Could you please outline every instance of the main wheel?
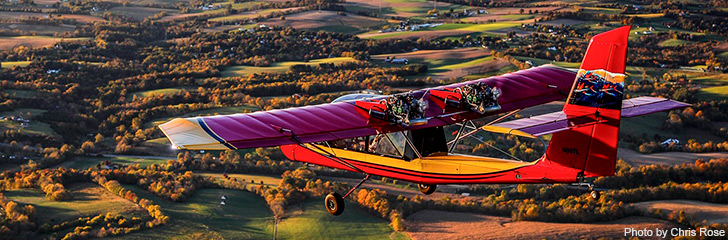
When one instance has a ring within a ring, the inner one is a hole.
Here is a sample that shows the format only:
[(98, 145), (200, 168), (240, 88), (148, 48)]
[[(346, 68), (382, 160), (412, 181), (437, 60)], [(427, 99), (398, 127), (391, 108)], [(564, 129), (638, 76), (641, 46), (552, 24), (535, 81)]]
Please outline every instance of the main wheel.
[(430, 185), (422, 184), (418, 184), (418, 187), (421, 192), (426, 195), (429, 195), (435, 192), (436, 188), (436, 185)]
[(598, 200), (600, 197), (600, 192), (595, 190), (594, 190), (590, 192), (590, 197), (595, 200)]
[(325, 206), (328, 212), (333, 215), (337, 216), (343, 213), (345, 207), (344, 202), (344, 200), (340, 194), (333, 192), (335, 193), (328, 194), (325, 199)]

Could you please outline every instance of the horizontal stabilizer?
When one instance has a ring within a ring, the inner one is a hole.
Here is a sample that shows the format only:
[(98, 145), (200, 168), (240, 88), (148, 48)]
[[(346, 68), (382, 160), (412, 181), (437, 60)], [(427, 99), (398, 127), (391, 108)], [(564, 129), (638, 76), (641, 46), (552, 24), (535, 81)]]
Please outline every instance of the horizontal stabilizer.
[[(578, 126), (597, 123), (593, 116), (576, 117), (569, 120), (564, 112), (559, 111), (551, 113), (485, 126), (480, 128), (486, 131), (528, 137), (536, 137), (566, 130)], [(691, 105), (685, 103), (668, 99), (652, 97), (640, 97), (623, 100), (622, 105), (621, 117), (628, 118), (690, 106)]]

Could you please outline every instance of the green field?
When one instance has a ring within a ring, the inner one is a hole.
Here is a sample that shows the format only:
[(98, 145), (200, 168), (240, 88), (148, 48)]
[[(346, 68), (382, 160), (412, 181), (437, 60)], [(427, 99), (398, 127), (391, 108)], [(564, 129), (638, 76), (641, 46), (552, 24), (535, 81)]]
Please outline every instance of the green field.
[(691, 41), (684, 40), (678, 39), (669, 39), (659, 43), (659, 46), (664, 47), (670, 47), (679, 46), (685, 44), (689, 44), (693, 42)]
[(8, 89), (1, 91), (9, 95), (9, 97), (26, 98), (31, 98), (35, 97), (37, 93), (36, 91), (28, 90), (27, 90)]
[(159, 164), (166, 163), (167, 159), (153, 158), (149, 158), (129, 157), (125, 156), (111, 157), (98, 157), (80, 156), (64, 162), (60, 166), (65, 168), (69, 168), (82, 170), (87, 169), (90, 167), (94, 167), (98, 164), (108, 160), (109, 161), (115, 163), (126, 165), (134, 165), (138, 164), (143, 167), (153, 164)]
[(341, 216), (332, 216), (324, 209), (322, 196), (307, 200), (301, 204), (287, 207), (288, 217), (278, 224), (278, 236), (282, 239), (319, 239), (324, 236), (328, 239), (409, 239), (404, 233), (396, 232), (390, 227), (389, 222), (374, 216), (359, 208), (352, 201), (347, 201), (345, 210)]
[(151, 139), (143, 142), (138, 145), (133, 147), (133, 151), (142, 154), (146, 155), (161, 156), (176, 156), (176, 149), (174, 149), (169, 141), (166, 137), (160, 137), (162, 138)]
[(514, 56), (514, 59), (515, 58), (522, 61), (530, 61), (532, 62), (534, 66), (539, 66), (547, 64), (552, 64), (560, 67), (569, 68), (577, 68), (579, 67), (581, 63), (579, 62), (574, 62), (552, 61), (544, 59), (535, 58), (518, 56)]
[(687, 141), (689, 139), (695, 139), (701, 142), (713, 141), (716, 142), (721, 142), (725, 140), (711, 132), (694, 128), (686, 128), (675, 131), (662, 129), (663, 124), (667, 118), (668, 112), (661, 112), (642, 116), (623, 119), (620, 129), (620, 135), (628, 134), (639, 137), (645, 136), (649, 139), (652, 139), (655, 134), (659, 134), (662, 140), (669, 138), (676, 138), (683, 142)]
[(260, 108), (256, 106), (245, 105), (245, 106), (222, 107), (218, 108), (213, 108), (197, 111), (191, 112), (178, 116), (173, 117), (161, 118), (154, 119), (149, 122), (145, 123), (144, 126), (146, 128), (157, 126), (170, 120), (174, 118), (181, 118), (201, 116), (218, 115), (224, 115), (240, 113), (247, 112), (252, 112), (260, 110)]
[(48, 111), (47, 110), (28, 108), (22, 108), (12, 111), (4, 112), (0, 113), (0, 116), (6, 117), (15, 115), (16, 116), (21, 116), (26, 119), (31, 119), (31, 121), (27, 127), (21, 127), (21, 123), (13, 121), (8, 120), (4, 121), (0, 121), (0, 129), (5, 130), (20, 130), (21, 133), (43, 135), (56, 135), (55, 131), (52, 129), (48, 123), (41, 122), (32, 120), (34, 116), (38, 116)]
[(312, 60), (308, 62), (295, 61), (275, 63), (268, 67), (242, 66), (237, 66), (229, 67), (221, 72), (222, 77), (226, 77), (247, 76), (253, 74), (268, 72), (283, 72), (288, 71), (291, 66), (299, 64), (314, 65), (325, 63), (334, 63), (334, 64), (346, 62), (355, 61), (353, 58), (347, 57), (338, 57), (334, 58), (329, 58)]
[(208, 21), (219, 22), (227, 22), (243, 20), (253, 18), (255, 18), (259, 16), (265, 16), (271, 13), (279, 11), (282, 11), (282, 9), (262, 9), (262, 10), (246, 12), (242, 13), (236, 14), (220, 17), (212, 18), (208, 19)]
[(432, 30), (456, 30), (473, 31), (478, 32), (491, 31), (506, 28), (513, 27), (521, 25), (520, 23), (504, 22), (497, 22), (495, 23), (474, 24), (460, 23), (448, 23), (429, 29)]
[[(124, 187), (134, 192), (140, 197), (152, 200), (159, 205), (165, 214), (169, 216), (171, 220), (169, 224), (159, 227), (116, 237), (116, 239), (272, 239), (274, 219), (272, 213), (264, 200), (259, 196), (249, 192), (235, 190), (213, 189), (198, 189), (191, 198), (182, 203), (174, 203), (158, 197), (136, 186), (130, 185), (124, 185)], [(222, 195), (227, 197), (225, 206), (220, 205)]]
[(128, 101), (132, 101), (135, 99), (143, 98), (152, 96), (169, 95), (175, 94), (183, 91), (192, 89), (192, 87), (175, 87), (173, 88), (168, 88), (149, 90), (145, 91), (141, 91), (130, 93), (127, 97)]
[(25, 204), (32, 204), (36, 209), (39, 223), (50, 223), (55, 224), (80, 217), (94, 216), (102, 213), (111, 212), (119, 213), (128, 218), (135, 217), (150, 217), (147, 213), (139, 207), (131, 202), (112, 194), (105, 189), (94, 183), (87, 182), (85, 183), (79, 183), (66, 186), (68, 190), (72, 192), (73, 199), (66, 201), (51, 201), (46, 198), (44, 193), (39, 189), (22, 189), (5, 191), (4, 194), (8, 199)]
[(696, 95), (697, 95), (698, 99), (705, 100), (723, 100), (728, 98), (728, 86), (719, 86), (717, 87), (712, 87), (704, 88), (700, 89)]
[[(259, 186), (262, 181), (265, 186), (275, 187), (279, 185), (281, 178), (280, 176), (270, 175), (248, 174), (240, 174), (234, 173), (232, 174), (228, 174), (228, 177), (233, 178), (239, 181), (243, 181), (250, 186)], [(208, 177), (212, 177), (218, 179), (222, 179), (224, 178), (222, 173), (197, 173), (200, 175)], [(254, 184), (251, 184), (251, 180), (255, 182)]]
[(30, 64), (31, 61), (11, 61), (9, 62), (2, 62), (0, 63), (3, 69), (4, 68), (11, 68), (16, 66), (23, 67), (24, 67)]
[(475, 24), (461, 23), (446, 23), (438, 26), (417, 31), (396, 32), (379, 34), (375, 34), (376, 31), (365, 33), (368, 34), (374, 34), (360, 38), (373, 39), (377, 40), (390, 38), (413, 34), (421, 34), (421, 32), (434, 31), (441, 31), (446, 30), (471, 31), (476, 35), (481, 32), (492, 31), (512, 27), (519, 26), (521, 23), (507, 22), (498, 22), (494, 23)]
[(430, 69), (434, 70), (453, 70), (461, 68), (464, 68), (484, 63), (493, 60), (493, 56), (487, 56), (489, 57), (478, 58), (458, 63), (443, 65), (435, 66)]
[(708, 86), (717, 86), (728, 85), (728, 74), (711, 74), (713, 75), (703, 76), (699, 76), (691, 77), (690, 79), (695, 83)]

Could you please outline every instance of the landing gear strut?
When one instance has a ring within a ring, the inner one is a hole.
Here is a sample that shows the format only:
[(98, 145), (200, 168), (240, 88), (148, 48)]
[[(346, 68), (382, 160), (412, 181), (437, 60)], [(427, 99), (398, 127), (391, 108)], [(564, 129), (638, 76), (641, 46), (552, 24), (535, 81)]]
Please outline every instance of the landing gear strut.
[(429, 195), (435, 192), (437, 185), (436, 185), (418, 184), (418, 187), (421, 192), (426, 195)]
[(358, 184), (346, 193), (343, 197), (339, 194), (335, 192), (327, 195), (325, 199), (325, 207), (327, 211), (331, 214), (335, 216), (342, 214), (345, 208), (344, 199), (350, 195), (355, 190), (360, 187), (363, 183), (369, 179), (370, 175), (368, 173), (365, 178), (361, 180)]

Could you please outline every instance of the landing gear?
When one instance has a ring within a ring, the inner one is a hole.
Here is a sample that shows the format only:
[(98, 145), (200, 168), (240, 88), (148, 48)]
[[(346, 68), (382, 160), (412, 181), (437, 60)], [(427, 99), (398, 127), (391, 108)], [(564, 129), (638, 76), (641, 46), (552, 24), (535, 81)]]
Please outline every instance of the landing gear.
[(590, 193), (590, 197), (595, 200), (599, 200), (600, 196), (600, 192), (595, 190), (592, 190)]
[(571, 185), (578, 186), (586, 186), (588, 190), (589, 192), (590, 190), (589, 196), (594, 200), (599, 200), (599, 199), (601, 195), (600, 191), (595, 190), (593, 184), (587, 182), (586, 183), (582, 173), (580, 173), (577, 177), (578, 183), (575, 183)]
[(339, 194), (335, 192), (327, 195), (324, 202), (326, 210), (331, 214), (335, 216), (341, 215), (344, 211), (345, 207), (344, 199), (350, 195), (355, 190), (359, 187), (366, 181), (369, 179), (370, 175), (368, 173), (365, 178), (360, 181), (357, 185), (346, 193), (343, 197)]
[(327, 195), (325, 199), (325, 206), (327, 211), (331, 214), (335, 216), (337, 216), (343, 213), (345, 207), (344, 202), (344, 200), (342, 196), (335, 192)]
[(429, 195), (435, 192), (437, 185), (436, 185), (418, 184), (418, 187), (421, 192), (426, 195)]

